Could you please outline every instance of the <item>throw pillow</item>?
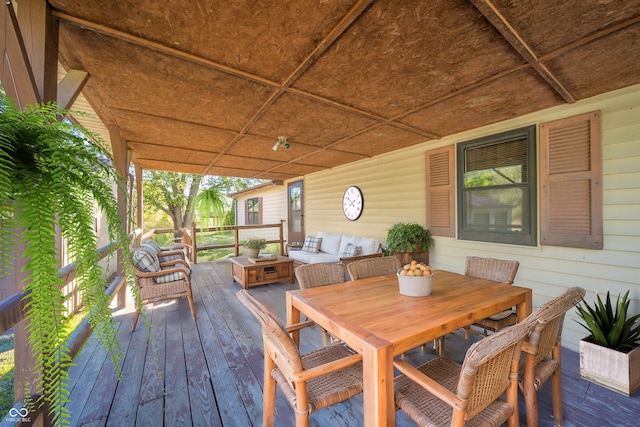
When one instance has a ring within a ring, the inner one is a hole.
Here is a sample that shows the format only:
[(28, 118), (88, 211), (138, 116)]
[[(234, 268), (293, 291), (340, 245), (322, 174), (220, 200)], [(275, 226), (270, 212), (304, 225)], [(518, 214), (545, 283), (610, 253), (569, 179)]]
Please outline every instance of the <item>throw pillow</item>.
[(305, 240), (301, 251), (305, 251), (314, 253), (318, 253), (323, 238), (319, 238), (308, 236)]
[(362, 247), (360, 246), (356, 246), (356, 245), (352, 243), (348, 243), (345, 247), (345, 248), (342, 254), (342, 257), (351, 257), (355, 256), (360, 255), (362, 251)]
[(156, 253), (160, 253), (162, 250), (162, 248), (152, 239), (148, 239), (143, 242), (142, 241), (142, 245), (148, 245), (152, 247), (155, 251)]
[(133, 261), (136, 267), (140, 270), (146, 272), (156, 272), (160, 271), (159, 261), (156, 255), (146, 250), (142, 249), (139, 249), (134, 252)]
[(146, 250), (151, 253), (158, 255), (161, 251), (156, 248), (157, 247), (153, 245), (149, 242), (151, 241), (146, 241), (141, 244), (140, 248)]
[(171, 282), (184, 279), (190, 275), (190, 271), (186, 266), (181, 265), (170, 268), (177, 268), (183, 271), (178, 272), (174, 272), (159, 276), (154, 278), (155, 282), (159, 284)]

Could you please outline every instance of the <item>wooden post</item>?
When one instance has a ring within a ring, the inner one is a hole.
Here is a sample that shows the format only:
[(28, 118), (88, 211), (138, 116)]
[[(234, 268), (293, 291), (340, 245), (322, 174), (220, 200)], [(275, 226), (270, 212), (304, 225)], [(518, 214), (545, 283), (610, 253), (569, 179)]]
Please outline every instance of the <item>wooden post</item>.
[(197, 230), (196, 223), (192, 221), (191, 230), (192, 250), (192, 261), (195, 265), (197, 262)]
[(239, 255), (239, 229), (235, 227), (234, 232), (235, 251), (235, 256), (238, 257)]
[(280, 255), (283, 256), (285, 255), (284, 248), (284, 238), (283, 225), (285, 221), (286, 220), (282, 219), (280, 221), (279, 231), (280, 245)]

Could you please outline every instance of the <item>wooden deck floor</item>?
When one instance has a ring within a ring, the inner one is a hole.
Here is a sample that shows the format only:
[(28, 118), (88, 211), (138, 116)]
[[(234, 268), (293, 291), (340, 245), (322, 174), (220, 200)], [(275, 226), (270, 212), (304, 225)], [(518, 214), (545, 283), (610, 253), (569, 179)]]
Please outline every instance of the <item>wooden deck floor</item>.
[[(70, 373), (71, 401), (68, 405), (72, 426), (242, 426), (261, 425), (263, 360), (261, 335), (258, 323), (233, 295), (241, 288), (231, 280), (229, 262), (195, 264), (193, 271), (194, 293), (197, 321), (192, 320), (186, 299), (146, 306), (155, 348), (151, 347), (147, 330), (140, 321), (136, 331), (131, 333), (133, 314), (126, 310), (114, 313), (120, 329), (120, 337), (126, 354), (123, 365), (124, 379), (119, 383), (105, 351), (97, 346), (95, 337), (90, 337)], [(563, 381), (565, 426), (637, 426), (640, 412), (640, 393), (628, 398), (580, 379), (578, 354), (564, 350)], [(311, 415), (311, 426), (359, 426), (363, 424), (362, 396), (358, 396), (345, 403), (331, 407)], [(284, 293), (298, 286), (279, 283), (252, 288), (251, 292), (278, 314), (281, 320), (285, 319)], [(460, 334), (447, 336), (446, 355), (461, 362), (468, 345)], [(552, 426), (550, 386), (546, 384), (540, 392), (540, 426)], [(292, 410), (278, 391), (276, 417), (276, 426), (292, 426), (294, 418)], [(303, 333), (301, 346), (303, 353), (321, 345), (320, 332), (316, 331)], [(408, 356), (409, 361), (418, 362), (434, 355), (431, 351), (414, 350)], [(400, 410), (396, 414), (397, 426), (415, 426)], [(521, 424), (525, 426), (524, 408), (521, 401)]]

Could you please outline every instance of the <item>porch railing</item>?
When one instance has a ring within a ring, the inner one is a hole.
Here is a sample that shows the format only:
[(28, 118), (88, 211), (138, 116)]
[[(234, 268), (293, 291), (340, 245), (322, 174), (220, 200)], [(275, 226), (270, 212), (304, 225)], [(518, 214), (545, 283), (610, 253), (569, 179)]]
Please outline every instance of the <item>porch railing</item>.
[[(280, 255), (284, 255), (284, 241), (283, 220), (279, 223), (252, 225), (228, 226), (201, 228), (198, 228), (196, 223), (192, 223), (190, 227), (181, 229), (182, 236), (180, 242), (184, 248), (189, 261), (197, 264), (198, 252), (202, 251), (218, 249), (233, 248), (235, 256), (239, 256), (243, 239), (240, 238), (240, 234), (249, 230), (278, 229), (278, 239), (266, 239), (268, 244), (275, 243), (279, 244)], [(218, 244), (206, 244), (198, 243), (198, 233), (222, 231), (227, 231), (232, 229), (234, 233), (234, 239), (232, 243)], [(176, 230), (166, 228), (162, 229), (153, 229), (142, 235), (142, 240), (152, 237), (157, 234), (175, 233)]]

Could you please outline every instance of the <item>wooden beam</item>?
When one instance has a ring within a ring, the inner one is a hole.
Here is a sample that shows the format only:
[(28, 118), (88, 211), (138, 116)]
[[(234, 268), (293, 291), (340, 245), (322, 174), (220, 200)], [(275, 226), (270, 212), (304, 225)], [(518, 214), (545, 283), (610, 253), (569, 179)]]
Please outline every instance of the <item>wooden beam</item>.
[(511, 45), (552, 88), (568, 103), (575, 103), (575, 98), (557, 77), (544, 65), (539, 60), (533, 51), (516, 30), (510, 25), (505, 16), (500, 13), (490, 0), (469, 0), (476, 8), (496, 29)]
[(0, 46), (2, 46), (3, 55), (0, 74), (0, 78), (7, 95), (14, 100), (19, 108), (23, 109), (28, 105), (34, 105), (40, 101), (33, 74), (26, 51), (13, 5), (11, 1), (7, 1), (5, 5), (0, 8), (0, 19), (4, 24), (4, 31), (0, 31)]
[(57, 101), (57, 84), (58, 38), (58, 22), (51, 14), (51, 8), (46, 0), (20, 0), (19, 8), (17, 16), (20, 29), (35, 81), (40, 100), (44, 102)]
[(70, 109), (72, 105), (80, 94), (89, 77), (88, 72), (77, 70), (69, 70), (68, 72), (58, 85), (57, 94), (57, 103), (60, 108), (66, 110)]

